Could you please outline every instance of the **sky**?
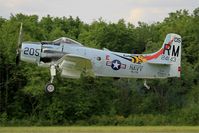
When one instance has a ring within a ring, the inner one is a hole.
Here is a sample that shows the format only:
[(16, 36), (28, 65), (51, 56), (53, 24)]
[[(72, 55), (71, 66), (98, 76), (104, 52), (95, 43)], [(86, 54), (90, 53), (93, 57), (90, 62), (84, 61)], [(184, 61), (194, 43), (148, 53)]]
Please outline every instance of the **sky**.
[(8, 19), (10, 16), (10, 14), (14, 14), (21, 13), (28, 15), (38, 15), (40, 18), (44, 16), (50, 15), (54, 17), (61, 17), (65, 16), (66, 17), (71, 16), (75, 17), (77, 16), (83, 21), (87, 23), (91, 23), (92, 21), (97, 20), (101, 18), (107, 22), (116, 22), (120, 19), (124, 19), (127, 22), (134, 23), (132, 24), (136, 25), (138, 21), (149, 23), (149, 24), (154, 22), (161, 21), (166, 17), (168, 17), (168, 13), (173, 12), (177, 10), (183, 9), (187, 9), (191, 13), (195, 8), (199, 7), (199, 0), (0, 0), (0, 16)]

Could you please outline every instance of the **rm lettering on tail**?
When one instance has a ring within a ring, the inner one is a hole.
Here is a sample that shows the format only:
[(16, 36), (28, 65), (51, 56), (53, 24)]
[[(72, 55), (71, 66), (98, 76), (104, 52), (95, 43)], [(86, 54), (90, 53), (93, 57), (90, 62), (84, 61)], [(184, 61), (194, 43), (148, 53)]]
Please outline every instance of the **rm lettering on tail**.
[[(180, 46), (166, 44), (164, 46), (163, 54), (168, 54), (166, 55), (171, 56), (178, 57), (179, 56)], [(181, 43), (181, 38), (179, 38), (175, 37), (174, 40), (175, 43)]]

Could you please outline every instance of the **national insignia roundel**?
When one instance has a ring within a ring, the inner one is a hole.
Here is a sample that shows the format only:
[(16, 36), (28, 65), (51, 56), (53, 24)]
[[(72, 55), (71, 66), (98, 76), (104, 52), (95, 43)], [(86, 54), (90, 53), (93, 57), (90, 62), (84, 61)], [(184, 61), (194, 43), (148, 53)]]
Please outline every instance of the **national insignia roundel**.
[(111, 66), (112, 69), (115, 70), (119, 70), (121, 67), (121, 62), (118, 60), (113, 60)]

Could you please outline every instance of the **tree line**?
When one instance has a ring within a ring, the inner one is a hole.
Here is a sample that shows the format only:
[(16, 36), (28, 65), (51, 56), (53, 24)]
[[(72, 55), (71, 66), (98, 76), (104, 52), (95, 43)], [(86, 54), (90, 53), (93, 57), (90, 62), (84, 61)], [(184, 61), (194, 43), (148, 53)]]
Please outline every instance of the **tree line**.
[[(7, 19), (0, 17), (0, 126), (7, 125), (199, 125), (199, 84), (198, 86), (199, 76), (199, 8), (196, 8), (191, 14), (186, 10), (180, 10), (170, 13), (163, 21), (150, 24), (142, 22), (138, 22), (138, 27), (126, 22), (122, 18), (115, 23), (105, 21), (101, 18), (89, 24), (85, 23), (78, 18), (68, 17), (52, 17), (49, 15), (40, 19), (37, 15), (28, 15), (20, 14), (12, 15)], [(105, 47), (112, 51), (126, 52), (147, 53), (155, 52), (161, 47), (167, 33), (176, 33), (182, 36), (182, 73), (180, 79), (174, 78), (165, 79), (147, 80), (152, 89), (148, 90), (143, 86), (143, 80), (137, 79), (123, 79), (115, 80), (111, 78), (94, 78), (86, 77), (82, 75), (80, 79), (62, 79), (58, 74), (55, 83), (57, 89), (55, 93), (51, 95), (46, 95), (43, 88), (50, 77), (49, 70), (45, 68), (38, 68), (37, 66), (22, 62), (17, 67), (15, 63), (16, 47), (19, 34), (19, 28), (22, 21), (23, 25), (23, 41), (34, 41), (53, 40), (63, 36), (71, 38), (80, 42), (86, 46), (101, 49)]]

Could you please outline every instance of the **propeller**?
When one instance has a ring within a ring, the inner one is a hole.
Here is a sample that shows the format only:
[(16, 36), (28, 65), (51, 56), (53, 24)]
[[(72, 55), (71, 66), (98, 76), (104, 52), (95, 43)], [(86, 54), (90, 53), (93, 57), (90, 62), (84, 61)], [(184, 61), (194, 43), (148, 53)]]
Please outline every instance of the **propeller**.
[(20, 60), (20, 53), (21, 49), (20, 49), (22, 41), (22, 29), (23, 23), (21, 23), (19, 34), (17, 46), (16, 53), (16, 65), (18, 65)]

